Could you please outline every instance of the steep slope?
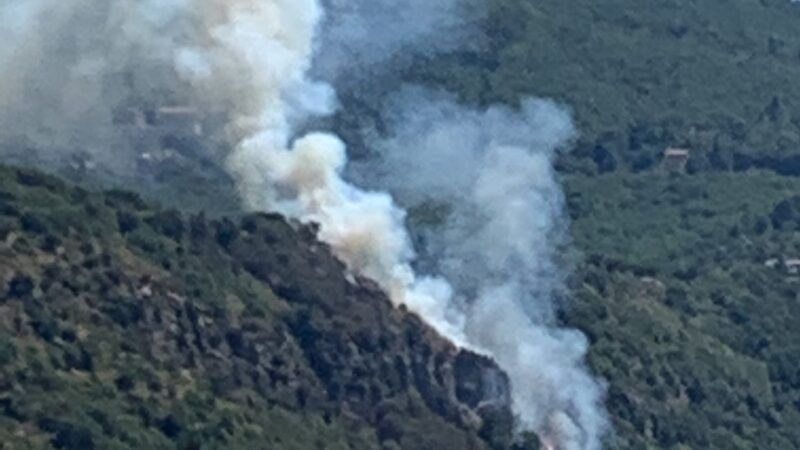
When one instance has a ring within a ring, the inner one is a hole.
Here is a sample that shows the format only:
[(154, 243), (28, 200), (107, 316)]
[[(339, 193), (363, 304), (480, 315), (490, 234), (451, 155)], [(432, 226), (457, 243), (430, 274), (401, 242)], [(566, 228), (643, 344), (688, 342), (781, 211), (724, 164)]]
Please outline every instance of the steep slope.
[(32, 171), (0, 169), (1, 224), (0, 275), (4, 287), (0, 304), (0, 448), (121, 449), (125, 448), (446, 449), (511, 448), (507, 380), (490, 360), (453, 348), (414, 316), (392, 307), (386, 296), (367, 280), (346, 278), (344, 267), (314, 236), (314, 230), (267, 215), (209, 221), (199, 214), (186, 221), (175, 211), (148, 208), (135, 194), (116, 191), (96, 195)]

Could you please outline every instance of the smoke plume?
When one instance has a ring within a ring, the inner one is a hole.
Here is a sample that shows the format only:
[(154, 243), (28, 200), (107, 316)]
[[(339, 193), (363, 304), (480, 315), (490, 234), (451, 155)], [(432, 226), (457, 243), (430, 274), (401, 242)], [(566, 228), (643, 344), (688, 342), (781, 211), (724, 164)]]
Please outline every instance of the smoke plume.
[[(493, 357), (512, 379), (513, 407), (523, 429), (533, 430), (562, 450), (596, 450), (606, 426), (601, 404), (602, 390), (583, 367), (587, 341), (577, 332), (557, 328), (553, 296), (561, 287), (562, 272), (557, 263), (557, 248), (563, 241), (562, 197), (551, 165), (555, 154), (575, 133), (568, 113), (551, 102), (529, 99), (517, 111), (501, 106), (482, 111), (466, 110), (449, 97), (411, 89), (398, 95), (389, 111), (391, 135), (374, 141), (377, 156), (349, 170), (345, 142), (327, 131), (299, 132), (339, 107), (330, 81), (370, 65), (379, 64), (415, 42), (431, 41), (435, 31), (460, 29), (457, 1), (329, 1), (323, 4), (316, 0), (94, 0), (88, 1), (22, 0), (0, 7), (0, 37), (13, 44), (0, 50), (0, 142), (23, 138), (49, 159), (78, 147), (90, 150), (104, 163), (124, 172), (141, 151), (147, 136), (121, 133), (113, 120), (119, 109), (156, 107), (166, 102), (191, 104), (216, 114), (220, 138), (229, 149), (223, 159), (247, 209), (276, 211), (301, 221), (319, 223), (319, 238), (329, 244), (352, 271), (376, 280), (397, 304), (407, 306), (455, 344)], [(418, 256), (405, 225), (431, 214), (430, 226), (417, 226), (413, 237), (423, 243)], [(431, 51), (452, 46), (455, 33), (435, 33), (438, 45), (425, 47)], [(392, 195), (415, 212), (409, 217)]]
[(587, 372), (582, 362), (588, 346), (584, 337), (576, 331), (560, 329), (556, 326), (554, 298), (563, 290), (563, 270), (557, 262), (559, 246), (565, 243), (562, 195), (553, 168), (553, 158), (576, 134), (568, 111), (547, 100), (525, 99), (518, 111), (496, 106), (480, 111), (463, 108), (450, 96), (419, 89), (408, 89), (395, 96), (388, 111), (390, 136), (372, 143), (378, 155), (353, 165), (352, 176), (364, 185), (389, 190), (401, 204), (423, 215), (432, 210), (414, 230), (420, 247), (420, 265), (442, 274), (452, 285), (454, 294), (449, 302), (465, 314), (464, 331), (468, 344), (494, 357), (512, 379), (514, 408), (525, 428), (534, 429), (569, 449), (599, 448), (606, 421), (600, 405), (603, 391)]

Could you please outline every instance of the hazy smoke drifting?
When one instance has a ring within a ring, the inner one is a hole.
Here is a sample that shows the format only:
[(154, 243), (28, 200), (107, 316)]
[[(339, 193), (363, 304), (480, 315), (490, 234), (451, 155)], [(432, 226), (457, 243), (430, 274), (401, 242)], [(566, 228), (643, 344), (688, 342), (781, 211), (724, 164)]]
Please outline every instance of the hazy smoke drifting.
[[(553, 258), (561, 234), (561, 196), (552, 171), (552, 154), (574, 134), (568, 114), (549, 102), (529, 100), (519, 112), (500, 107), (481, 112), (464, 110), (448, 99), (426, 100), (431, 95), (410, 91), (401, 96), (393, 111), (394, 135), (377, 144), (383, 157), (356, 171), (375, 190), (365, 191), (345, 179), (346, 149), (339, 137), (323, 132), (298, 135), (297, 130), (336, 109), (336, 99), (332, 87), (309, 76), (313, 67), (332, 79), (354, 68), (382, 62), (394, 50), (431, 39), (436, 28), (446, 30), (458, 24), (455, 1), (329, 1), (329, 16), (317, 0), (95, 0), (89, 1), (21, 0), (0, 7), (0, 37), (13, 44), (0, 50), (0, 137), (22, 136), (47, 154), (72, 145), (92, 149), (111, 165), (120, 159), (118, 151), (133, 157), (140, 150), (130, 136), (120, 136), (112, 120), (118, 106), (187, 102), (220, 111), (230, 148), (225, 167), (236, 180), (245, 204), (251, 209), (277, 211), (300, 220), (320, 224), (320, 238), (330, 244), (351, 270), (375, 279), (397, 304), (405, 304), (456, 344), (492, 355), (513, 379), (513, 406), (523, 426), (536, 431), (564, 449), (597, 450), (605, 424), (600, 403), (601, 391), (582, 366), (586, 343), (579, 333), (555, 328), (552, 297), (562, 278)], [(387, 187), (411, 206), (425, 199), (440, 203), (446, 212), (441, 225), (422, 233), (429, 241), (423, 258), (444, 277), (417, 275), (412, 266), (416, 256), (405, 228), (406, 214), (385, 191)]]
[(512, 378), (514, 408), (525, 428), (537, 430), (569, 449), (600, 448), (600, 439), (607, 424), (601, 407), (602, 389), (588, 374), (583, 363), (587, 342), (577, 331), (559, 329), (555, 323), (555, 294), (562, 289), (563, 270), (556, 263), (558, 246), (564, 242), (563, 198), (552, 167), (556, 151), (568, 143), (575, 133), (569, 114), (550, 101), (531, 99), (523, 101), (520, 111), (498, 106), (480, 112), (461, 107), (449, 96), (411, 88), (396, 96), (388, 113), (391, 136), (374, 144), (378, 156), (354, 166), (354, 177), (370, 187), (388, 189), (404, 205), (439, 213), (415, 231), (424, 243), (421, 260), (451, 282), (454, 292), (453, 305), (466, 313), (465, 334), (469, 344), (493, 356)]
[(330, 81), (341, 76), (347, 77), (358, 76), (359, 72), (352, 70), (356, 67), (362, 70), (377, 66), (402, 53), (429, 55), (434, 52), (463, 46), (467, 40), (475, 38), (468, 25), (477, 15), (474, 9), (469, 8), (473, 0), (322, 0), (327, 14), (322, 24), (319, 38), (321, 50), (316, 57), (315, 71)]
[(192, 19), (185, 15), (186, 1), (87, 0), (79, 2), (50, 0), (19, 0), (4, 3), (0, 8), (0, 37), (4, 42), (0, 55), (0, 128), (5, 143), (15, 138), (38, 150), (42, 160), (55, 160), (77, 152), (87, 153), (109, 165), (123, 165), (122, 170), (131, 169), (124, 164), (136, 157), (129, 139), (112, 125), (115, 109), (124, 104), (140, 106), (149, 99), (160, 98), (164, 103), (180, 95), (172, 70), (172, 54), (182, 30)]

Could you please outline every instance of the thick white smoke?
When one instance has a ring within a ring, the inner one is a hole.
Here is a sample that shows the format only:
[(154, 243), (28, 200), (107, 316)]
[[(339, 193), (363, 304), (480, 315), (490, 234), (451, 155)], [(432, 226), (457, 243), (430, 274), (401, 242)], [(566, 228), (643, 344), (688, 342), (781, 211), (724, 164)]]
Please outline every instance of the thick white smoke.
[(329, 86), (307, 79), (313, 56), (314, 33), (323, 13), (315, 0), (277, 0), (269, 2), (247, 1), (219, 3), (219, 10), (208, 9), (206, 38), (204, 45), (178, 50), (178, 69), (201, 92), (218, 92), (221, 86), (233, 95), (230, 130), (237, 143), (229, 159), (230, 170), (236, 175), (242, 195), (250, 208), (257, 210), (273, 210), (298, 219), (320, 224), (320, 238), (329, 243), (351, 269), (378, 281), (398, 304), (404, 304), (425, 318), (442, 333), (463, 345), (461, 318), (448, 312), (449, 286), (441, 280), (417, 277), (409, 265), (414, 256), (404, 226), (404, 214), (386, 193), (362, 191), (344, 180), (342, 174), (346, 161), (345, 145), (334, 135), (319, 132), (296, 138), (293, 125), (304, 118), (330, 112), (333, 104), (333, 94)]
[[(410, 7), (400, 16), (415, 24), (408, 27), (372, 21), (357, 10), (369, 4), (356, 0), (353, 14), (326, 18), (319, 0), (99, 0), (91, 1), (21, 0), (0, 7), (0, 36), (14, 43), (0, 51), (0, 133), (16, 129), (46, 145), (48, 140), (72, 139), (70, 145), (107, 145), (112, 106), (126, 100), (116, 90), (115, 73), (123, 72), (140, 81), (124, 83), (134, 93), (142, 89), (172, 88), (198, 105), (215, 105), (227, 118), (226, 132), (233, 148), (226, 160), (246, 205), (251, 209), (277, 211), (299, 220), (320, 224), (320, 238), (328, 243), (353, 271), (376, 280), (396, 303), (408, 306), (454, 343), (493, 356), (512, 378), (513, 406), (523, 428), (533, 430), (566, 450), (597, 450), (605, 427), (600, 389), (582, 366), (587, 344), (579, 333), (556, 328), (551, 298), (561, 279), (553, 255), (561, 224), (561, 196), (551, 167), (554, 150), (568, 141), (574, 132), (567, 114), (549, 102), (528, 101), (519, 113), (499, 107), (485, 112), (467, 112), (446, 99), (432, 103), (410, 94), (402, 98), (417, 110), (398, 107), (395, 137), (381, 144), (385, 158), (366, 167), (388, 176), (369, 176), (373, 191), (362, 190), (344, 178), (348, 158), (342, 140), (325, 132), (297, 135), (312, 119), (333, 112), (337, 102), (332, 87), (309, 76), (316, 55), (324, 54), (326, 41), (335, 48), (365, 46), (356, 53), (368, 64), (380, 62), (380, 49), (400, 48), (439, 22), (416, 21), (425, 10), (445, 19), (455, 2), (399, 2)], [(406, 214), (385, 191), (388, 187), (411, 205), (426, 191), (451, 210), (439, 231), (431, 230), (425, 256), (444, 277), (421, 276), (414, 272), (415, 253), (405, 226)], [(52, 114), (44, 121), (54, 128), (43, 131), (33, 117), (50, 103)], [(317, 35), (324, 22), (330, 31), (320, 43)], [(342, 73), (337, 63), (320, 72)], [(97, 132), (84, 127), (97, 119)], [(85, 37), (75, 38), (75, 30), (86, 30)], [(340, 12), (346, 3), (330, 1)], [(395, 37), (405, 30), (414, 30), (407, 37)], [(362, 29), (349, 34), (357, 22)], [(384, 40), (384, 47), (371, 42)]]

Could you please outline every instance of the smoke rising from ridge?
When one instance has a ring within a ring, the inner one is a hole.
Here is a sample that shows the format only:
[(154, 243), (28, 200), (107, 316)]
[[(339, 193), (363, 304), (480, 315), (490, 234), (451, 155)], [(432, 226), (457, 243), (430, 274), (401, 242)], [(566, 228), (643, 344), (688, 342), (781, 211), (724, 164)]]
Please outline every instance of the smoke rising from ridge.
[[(102, 160), (122, 171), (128, 167), (118, 161), (135, 158), (142, 149), (139, 137), (121, 136), (114, 124), (115, 109), (126, 104), (158, 106), (158, 102), (186, 102), (221, 112), (223, 139), (231, 145), (223, 161), (248, 209), (274, 211), (320, 226), (319, 235), (354, 272), (375, 279), (398, 305), (403, 303), (457, 345), (492, 356), (512, 379), (513, 407), (523, 428), (533, 430), (565, 450), (597, 450), (606, 425), (601, 404), (602, 390), (582, 365), (587, 345), (580, 333), (556, 327), (553, 296), (562, 286), (556, 251), (563, 238), (562, 199), (551, 164), (556, 150), (567, 144), (575, 133), (568, 113), (550, 102), (530, 99), (518, 111), (500, 106), (479, 112), (463, 108), (450, 98), (412, 89), (401, 93), (390, 110), (392, 135), (375, 143), (379, 156), (347, 172), (347, 151), (341, 139), (328, 132), (297, 133), (315, 119), (333, 113), (338, 104), (330, 84), (308, 74), (324, 75), (329, 82), (354, 70), (383, 62), (389, 53), (432, 38), (434, 31), (458, 28), (457, 0), (384, 2), (330, 0), (325, 6), (316, 0), (176, 0), (59, 2), (54, 0), (27, 0), (0, 7), (0, 36), (15, 44), (0, 51), (0, 137), (22, 135), (47, 155), (78, 147), (91, 149)], [(429, 201), (444, 207), (438, 226), (417, 231), (426, 241), (419, 261), (405, 224), (408, 218), (389, 191), (408, 207)], [(421, 51), (447, 48), (453, 43), (442, 41)], [(414, 269), (429, 266), (431, 277)]]
[[(223, 21), (208, 23), (207, 46), (183, 49), (178, 60), (179, 72), (202, 92), (217, 92), (217, 86), (235, 86), (233, 95), (242, 95), (233, 104), (229, 129), (236, 143), (227, 163), (249, 208), (257, 210), (271, 210), (308, 222), (320, 224), (319, 237), (330, 245), (352, 270), (376, 280), (397, 304), (404, 304), (424, 317), (438, 330), (459, 344), (466, 342), (460, 334), (460, 319), (449, 317), (446, 309), (449, 287), (443, 280), (416, 276), (410, 265), (414, 256), (404, 225), (404, 214), (386, 193), (362, 191), (341, 177), (346, 161), (345, 146), (338, 137), (324, 132), (295, 137), (293, 125), (297, 119), (331, 112), (334, 95), (328, 86), (307, 78), (313, 55), (313, 37), (322, 12), (315, 0), (283, 0), (272, 2), (242, 2), (228, 6), (224, 14), (214, 15)], [(180, 64), (187, 59), (193, 63), (187, 65)]]
[(587, 373), (583, 361), (588, 342), (579, 332), (556, 327), (554, 298), (563, 288), (563, 271), (557, 262), (559, 245), (565, 243), (564, 201), (553, 170), (553, 157), (576, 135), (568, 111), (547, 100), (525, 99), (518, 112), (505, 107), (492, 107), (482, 112), (461, 107), (451, 96), (419, 89), (408, 89), (395, 96), (388, 111), (390, 136), (372, 143), (378, 156), (354, 164), (353, 175), (362, 185), (389, 190), (402, 205), (445, 205), (432, 225), (415, 230), (424, 244), (420, 257), (424, 264), (444, 276), (454, 288), (452, 303), (465, 312), (464, 329), (468, 343), (494, 357), (511, 378), (514, 406), (524, 427), (554, 438), (565, 449), (599, 448), (606, 421), (601, 405), (603, 388)]

